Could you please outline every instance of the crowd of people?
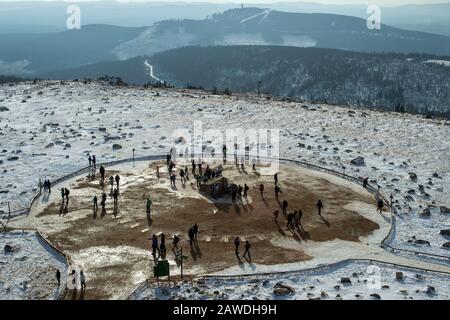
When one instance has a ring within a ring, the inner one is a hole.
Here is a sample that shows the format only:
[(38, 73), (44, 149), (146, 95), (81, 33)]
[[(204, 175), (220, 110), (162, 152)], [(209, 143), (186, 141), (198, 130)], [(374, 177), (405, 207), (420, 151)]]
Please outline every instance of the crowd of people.
[[(197, 183), (197, 187), (200, 188), (201, 184), (211, 179), (218, 177), (222, 177), (223, 171), (223, 167), (221, 163), (215, 168), (210, 168), (208, 164), (204, 169), (203, 163), (192, 160), (192, 169), (189, 171), (187, 166), (176, 168), (176, 163), (171, 159), (172, 149), (166, 158), (166, 163), (171, 187), (176, 188), (177, 171), (180, 178), (181, 185), (188, 183), (190, 172)], [(278, 225), (280, 209), (287, 222), (286, 226), (289, 230), (293, 230), (297, 229), (303, 231), (302, 219), (304, 215), (301, 209), (289, 211), (289, 203), (285, 198), (280, 203), (279, 198), (282, 191), (279, 184), (278, 173), (273, 175), (274, 181), (274, 189), (275, 197), (280, 207), (273, 211), (274, 218), (274, 222)], [(155, 260), (166, 258), (166, 254), (165, 233), (152, 234), (151, 240), (152, 254)], [(109, 194), (113, 201), (114, 208), (117, 209), (119, 198), (120, 183), (121, 179), (117, 173), (115, 176), (111, 175), (108, 179), (110, 190)], [(239, 185), (230, 189), (231, 193), (231, 200), (235, 205), (237, 200), (247, 199), (249, 194), (250, 188), (245, 182), (244, 185)], [(198, 239), (199, 227), (196, 222), (187, 232), (191, 251), (195, 251), (198, 246)], [(39, 180), (40, 191), (46, 193), (51, 193), (51, 181), (46, 179), (43, 183)], [(152, 201), (148, 195), (146, 199), (146, 215), (150, 225), (152, 210)], [(70, 190), (64, 186), (61, 190), (62, 203), (68, 205), (69, 201)], [(102, 213), (106, 215), (106, 204), (108, 196), (104, 190), (100, 197), (100, 204), (102, 208)], [(250, 243), (247, 239), (244, 245), (244, 252), (243, 257), (251, 262)], [(96, 170), (96, 156), (88, 155), (89, 166), (94, 174)], [(106, 171), (103, 165), (99, 166), (100, 178), (100, 183), (104, 188), (105, 184), (105, 177)], [(172, 251), (179, 250), (180, 238), (176, 233), (172, 238), (173, 242)], [(261, 198), (265, 201), (265, 192), (266, 188), (263, 182), (256, 186)], [(234, 241), (235, 254), (239, 256), (239, 251), (241, 244), (241, 240), (239, 236), (235, 236)], [(315, 205), (318, 215), (322, 217), (324, 206), (323, 202), (319, 199)], [(239, 160), (235, 155), (235, 163), (237, 168), (245, 171), (244, 162)], [(94, 194), (93, 201), (93, 209), (95, 213), (98, 211), (98, 204), (99, 198)], [(380, 196), (377, 203), (377, 210), (381, 213), (385, 204)], [(80, 272), (81, 289), (84, 290), (86, 286), (83, 271)], [(156, 166), (156, 175), (158, 179), (161, 178), (160, 167)], [(363, 187), (367, 188), (368, 184), (368, 178), (363, 180)], [(60, 274), (58, 269), (57, 274), (58, 286), (60, 283)], [(256, 171), (256, 160), (252, 164), (252, 169)], [(226, 149), (224, 149), (224, 162), (226, 164)], [(391, 206), (393, 202), (393, 198), (391, 194)], [(73, 269), (72, 276), (75, 271)]]

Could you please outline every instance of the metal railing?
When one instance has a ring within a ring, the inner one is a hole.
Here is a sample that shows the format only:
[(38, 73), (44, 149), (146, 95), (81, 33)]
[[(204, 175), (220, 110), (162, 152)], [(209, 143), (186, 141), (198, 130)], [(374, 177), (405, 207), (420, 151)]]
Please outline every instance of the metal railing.
[[(303, 161), (285, 158), (278, 158), (277, 161), (288, 163), (293, 163), (320, 172), (324, 172), (347, 180), (358, 185), (362, 186), (364, 182), (360, 179), (332, 169), (316, 165)], [(395, 228), (395, 209), (393, 209), (391, 205), (389, 205), (391, 216), (390, 227), (388, 235), (381, 241), (380, 246), (393, 252), (397, 251), (400, 252), (413, 253), (417, 255), (421, 255), (435, 258), (446, 259), (450, 259), (450, 257), (428, 253), (392, 247), (388, 242)], [(166, 158), (166, 154), (161, 154), (159, 155), (153, 155), (121, 159), (97, 164), (97, 166), (110, 167), (134, 161), (138, 162), (143, 161), (149, 161), (162, 160)], [(52, 181), (52, 185), (56, 185), (61, 183), (81, 174), (89, 172), (92, 168), (88, 166)], [(365, 187), (369, 192), (376, 196), (381, 198), (386, 204), (390, 204), (387, 199), (380, 191), (369, 184)], [(31, 208), (40, 195), (39, 190), (31, 200), (28, 207), (17, 210), (14, 212), (22, 212), (22, 214), (29, 214)], [(274, 158), (266, 157), (259, 157), (260, 159), (269, 160), (274, 160)], [(48, 243), (54, 248), (65, 255), (48, 241), (45, 241)], [(193, 158), (198, 157), (194, 155)], [(18, 214), (15, 215), (17, 218)]]
[[(305, 274), (313, 272), (326, 271), (327, 269), (344, 267), (350, 263), (359, 263), (363, 262), (371, 265), (376, 264), (387, 265), (407, 269), (414, 271), (419, 270), (428, 274), (432, 273), (435, 274), (446, 275), (444, 276), (450, 275), (450, 272), (435, 270), (419, 267), (412, 267), (404, 264), (394, 263), (373, 259), (362, 259), (355, 258), (351, 259), (347, 259), (336, 262), (335, 263), (297, 270), (258, 273), (239, 275), (204, 275), (195, 277), (195, 280), (205, 279), (208, 280), (226, 280), (230, 279), (237, 280), (246, 280), (271, 277), (274, 277), (286, 275), (293, 276)], [(139, 285), (127, 298), (130, 299), (137, 295), (137, 292), (149, 287), (150, 281), (146, 280)]]

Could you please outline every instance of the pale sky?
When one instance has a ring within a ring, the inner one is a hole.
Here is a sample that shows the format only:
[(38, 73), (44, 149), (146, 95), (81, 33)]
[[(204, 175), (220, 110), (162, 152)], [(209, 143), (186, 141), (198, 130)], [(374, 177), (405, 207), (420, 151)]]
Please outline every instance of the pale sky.
[[(373, 4), (383, 6), (395, 6), (407, 4), (421, 4), (444, 3), (450, 3), (450, 0), (309, 0), (302, 1), (296, 0), (279, 0), (281, 1), (273, 0), (186, 0), (188, 1), (178, 0), (114, 0), (120, 2), (198, 2), (221, 3), (265, 3), (288, 2), (308, 2), (312, 3), (335, 4), (357, 4), (364, 5)], [(60, 1), (77, 3), (78, 2), (82, 2), (101, 1), (103, 0), (32, 0), (32, 2), (39, 1)], [(0, 2), (18, 2), (29, 1), (31, 0), (0, 0)], [(115, 1), (113, 0), (107, 0), (110, 1)]]

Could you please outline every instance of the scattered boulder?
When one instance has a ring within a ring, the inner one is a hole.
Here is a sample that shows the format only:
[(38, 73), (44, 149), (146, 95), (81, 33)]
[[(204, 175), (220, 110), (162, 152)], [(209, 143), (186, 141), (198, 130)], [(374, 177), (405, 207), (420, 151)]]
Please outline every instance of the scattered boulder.
[(418, 214), (422, 217), (429, 217), (431, 216), (431, 212), (429, 208), (426, 208), (424, 209)]
[(427, 286), (426, 290), (424, 291), (428, 294), (434, 294), (435, 292), (435, 288), (432, 286)]
[(112, 148), (114, 149), (112, 150), (117, 150), (122, 149), (122, 146), (119, 144), (113, 144)]
[(416, 182), (418, 178), (417, 179), (417, 175), (413, 172), (410, 172), (409, 174), (408, 172), (410, 180)]
[(448, 208), (444, 206), (440, 206), (440, 212), (443, 214), (450, 214), (450, 208)]
[(15, 161), (19, 159), (19, 157), (17, 156), (12, 156), (6, 159), (9, 161)]
[(5, 112), (10, 110), (6, 107), (2, 106), (0, 108), (0, 112)]
[(403, 273), (401, 272), (396, 272), (396, 280), (400, 281), (401, 280), (403, 279)]
[(446, 248), (450, 248), (450, 242), (447, 242), (443, 244), (442, 247)]
[(415, 244), (426, 245), (430, 246), (430, 245), (429, 241), (420, 239), (418, 239), (414, 241)]
[(370, 296), (376, 299), (381, 299), (381, 296), (379, 294), (375, 293), (371, 294), (370, 295)]
[(275, 284), (273, 292), (274, 292), (274, 294), (279, 296), (291, 294), (295, 292), (295, 289), (292, 287), (284, 284), (280, 282), (279, 282)]
[(446, 236), (450, 236), (450, 229), (442, 229), (444, 230), (440, 230), (440, 235)]
[(350, 161), (351, 164), (357, 166), (363, 166), (365, 165), (365, 161), (363, 157), (358, 157)]
[(350, 278), (346, 277), (342, 277), (341, 279), (341, 283), (350, 284), (351, 284), (351, 282)]

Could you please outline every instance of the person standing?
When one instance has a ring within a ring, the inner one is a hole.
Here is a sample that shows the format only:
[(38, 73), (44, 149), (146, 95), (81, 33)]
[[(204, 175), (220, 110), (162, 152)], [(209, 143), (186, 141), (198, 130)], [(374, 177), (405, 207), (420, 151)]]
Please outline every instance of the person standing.
[(148, 196), (146, 206), (146, 210), (147, 218), (150, 218), (151, 214), (151, 208), (152, 202)]
[(173, 249), (171, 250), (175, 250), (176, 247), (178, 250), (179, 237), (175, 234), (173, 237)]
[(99, 170), (100, 172), (102, 184), (104, 182), (105, 176), (105, 168), (102, 166), (100, 166)]
[(94, 170), (95, 173), (96, 165), (96, 157), (94, 154), (92, 157), (92, 163)]
[(251, 245), (249, 241), (247, 239), (245, 246), (245, 251), (243, 255), (244, 259), (248, 254), (248, 260), (251, 261), (251, 255), (249, 250), (250, 250)]
[(69, 189), (65, 188), (65, 192), (66, 202), (68, 205), (69, 201), (69, 196), (70, 192)]
[(318, 200), (317, 205), (316, 203), (316, 208), (317, 206), (319, 216), (321, 216), (321, 212), (324, 207), (322, 202), (320, 201), (322, 200)]
[(293, 216), (293, 225), (294, 227), (298, 227), (298, 211), (294, 211)]
[(185, 171), (184, 169), (185, 177), (185, 183), (188, 179), (189, 180), (188, 168), (189, 167), (185, 166)]
[(176, 188), (176, 175), (172, 170), (171, 176), (170, 174), (171, 187)]
[(379, 198), (377, 206), (377, 211), (380, 213), (382, 213), (384, 204), (382, 199), (380, 198)]
[(62, 201), (64, 204), (65, 196), (65, 189), (63, 188), (61, 188), (61, 193)]
[(192, 226), (188, 231), (188, 235), (190, 243), (191, 247), (194, 241), (195, 241), (194, 236), (194, 231)]
[(89, 166), (91, 169), (92, 165), (92, 159), (90, 155), (88, 157)]
[(292, 227), (293, 223), (293, 214), (294, 213), (290, 212), (287, 217), (287, 228), (290, 229)]
[(166, 253), (165, 240), (165, 236), (163, 232), (161, 235), (160, 245), (159, 249), (160, 247), (160, 253), (163, 258), (165, 257)]
[(263, 198), (264, 186), (264, 185), (262, 182), (259, 187), (260, 192), (261, 196), (261, 198)]
[(278, 173), (275, 173), (274, 176), (274, 182), (276, 186), (278, 183)]
[(115, 176), (115, 180), (117, 188), (118, 189), (119, 189), (120, 177), (118, 174)]
[(94, 207), (94, 211), (97, 211), (98, 209), (98, 200), (96, 195), (95, 194), (93, 199)]
[(158, 252), (158, 258), (160, 255), (160, 251), (158, 247), (158, 240), (155, 234), (153, 234), (152, 239), (152, 254), (156, 259), (156, 252)]
[(288, 202), (285, 200), (284, 199), (282, 204), (283, 214), (285, 215), (287, 214)]
[(61, 274), (58, 268), (56, 271), (56, 278), (58, 283), (58, 287), (60, 287), (60, 282)]
[(238, 194), (239, 198), (242, 198), (243, 187), (240, 185), (238, 187)]
[(110, 176), (109, 181), (110, 186), (111, 190), (111, 193), (113, 191), (114, 181), (114, 177), (112, 176)]
[(363, 182), (363, 188), (367, 188), (368, 184), (368, 177), (364, 179)]
[(77, 283), (76, 282), (76, 278), (77, 278), (75, 269), (73, 269), (70, 275), (72, 279), (73, 290), (74, 288), (74, 290), (78, 289), (76, 287)]
[(244, 190), (243, 197), (246, 198), (247, 198), (247, 195), (249, 188), (246, 183), (245, 185), (244, 183)]
[(275, 210), (273, 214), (274, 216), (274, 222), (277, 223), (278, 215), (279, 215), (279, 211), (277, 210)]
[(106, 209), (105, 210), (106, 202), (107, 197), (105, 191), (102, 195), (102, 199), (101, 204), (103, 213)]
[(275, 190), (275, 196), (278, 201), (280, 189), (278, 185), (275, 185), (274, 192)]
[(184, 170), (182, 169), (180, 169), (180, 179), (182, 184), (184, 185), (186, 183)]
[(193, 233), (195, 241), (197, 241), (198, 233), (198, 225), (196, 222), (193, 227)]
[(233, 188), (232, 191), (232, 203), (236, 203), (236, 198), (237, 192), (236, 188)]
[(80, 272), (80, 278), (81, 290), (84, 291), (86, 287), (86, 283), (85, 276), (82, 270)]
[(235, 254), (238, 255), (239, 255), (239, 251), (237, 250), (239, 250), (240, 240), (238, 236), (236, 236), (236, 238), (234, 240), (235, 250)]
[(117, 188), (115, 188), (113, 194), (114, 206), (117, 206), (118, 202), (118, 192)]

